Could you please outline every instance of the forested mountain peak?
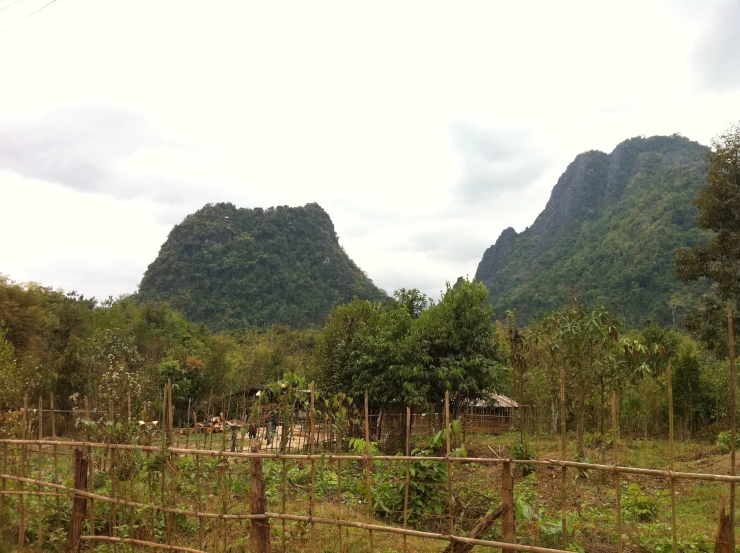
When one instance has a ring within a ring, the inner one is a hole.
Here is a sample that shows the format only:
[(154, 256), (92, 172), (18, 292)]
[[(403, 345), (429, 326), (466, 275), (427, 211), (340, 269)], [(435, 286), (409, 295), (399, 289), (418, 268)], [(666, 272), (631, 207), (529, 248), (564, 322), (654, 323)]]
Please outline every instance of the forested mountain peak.
[(673, 324), (677, 307), (690, 304), (700, 286), (679, 283), (673, 274), (672, 261), (676, 249), (700, 241), (704, 234), (695, 228), (694, 220), (697, 211), (691, 202), (705, 183), (703, 171), (707, 147), (679, 135), (633, 138), (623, 141), (609, 155), (596, 149), (579, 154), (568, 166), (555, 185), (545, 208), (530, 227), (519, 234), (510, 227), (502, 232), (496, 243), (486, 250), (476, 272), (476, 278), (488, 287), (498, 315), (515, 308), (524, 320), (560, 306), (574, 295), (587, 302), (600, 302), (617, 311), (629, 322), (636, 324), (650, 320), (664, 324)]
[(320, 323), (333, 305), (349, 301), (354, 297), (376, 300), (386, 296), (349, 257), (340, 245), (331, 218), (320, 205), (311, 202), (302, 207), (238, 208), (230, 203), (209, 204), (189, 215), (172, 229), (157, 258), (148, 268), (141, 282), (138, 295), (143, 300), (163, 300), (193, 320), (206, 323), (216, 330), (280, 324), (302, 327)]

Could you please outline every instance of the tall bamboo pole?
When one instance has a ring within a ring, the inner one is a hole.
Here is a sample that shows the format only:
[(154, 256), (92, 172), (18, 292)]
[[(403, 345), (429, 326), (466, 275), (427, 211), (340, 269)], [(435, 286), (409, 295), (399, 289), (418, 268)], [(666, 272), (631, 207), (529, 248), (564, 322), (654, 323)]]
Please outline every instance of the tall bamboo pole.
[[(162, 437), (160, 441), (160, 454), (162, 460), (160, 482), (160, 488), (161, 502), (163, 506), (167, 506), (166, 497), (166, 483), (167, 457), (165, 452), (166, 446), (169, 447), (168, 438), (168, 429), (167, 416), (169, 412), (168, 405), (168, 390), (169, 378), (167, 383), (165, 384), (163, 392), (162, 419), (161, 419)], [(168, 546), (170, 543), (170, 518), (167, 513), (164, 513), (166, 539)]]
[[(89, 491), (94, 493), (95, 490), (94, 479), (95, 470), (93, 458), (93, 450), (91, 446), (88, 446), (87, 451), (87, 455), (89, 460), (88, 465), (88, 478), (87, 482)], [(89, 515), (90, 535), (95, 536), (95, 504), (94, 499), (91, 498), (89, 502)], [(90, 411), (88, 398), (85, 395), (84, 403), (86, 420), (90, 423)], [(90, 439), (89, 426), (86, 426), (85, 436), (87, 441)]]
[[(668, 400), (669, 406), (669, 448), (670, 468), (671, 474), (675, 470), (674, 451), (674, 424), (673, 401), (672, 378), (672, 367), (669, 359), (666, 373), (667, 377)], [(672, 549), (673, 553), (678, 553), (677, 542), (676, 508), (675, 497), (675, 479), (672, 475), (670, 478), (671, 498), (672, 535)]]
[[(38, 511), (37, 544), (38, 550), (41, 551), (43, 542), (43, 522), (42, 497), (38, 495), (37, 507)], [(40, 443), (43, 439), (43, 406), (42, 395), (39, 396), (38, 421), (38, 439)], [(41, 444), (39, 444), (38, 449), (37, 464), (38, 462), (38, 480), (42, 480), (42, 453)], [(38, 486), (38, 490), (39, 494), (42, 492), (41, 486)]]
[[(25, 544), (25, 509), (24, 496), (22, 493), (19, 497), (19, 526), (18, 533), (19, 549), (22, 550)], [(28, 419), (27, 415), (28, 411), (28, 394), (25, 394), (24, 399), (23, 424), (22, 434), (24, 441), (27, 437), (28, 423)], [(21, 448), (21, 476), (25, 476), (25, 469), (27, 450), (28, 446), (24, 444)], [(21, 493), (23, 490), (23, 484), (21, 481), (20, 486)]]
[[(282, 476), (281, 499), (281, 514), (286, 514), (286, 491), (287, 469), (286, 459), (282, 458)], [(281, 519), (282, 527), (281, 542), (282, 548), (282, 553), (286, 553), (286, 519)], [(340, 506), (341, 504), (341, 493), (340, 495)], [(341, 546), (340, 548), (340, 553), (341, 553)], [(341, 533), (341, 526), (340, 531)]]
[(225, 395), (222, 395), (221, 410), (221, 418), (220, 416), (221, 421), (222, 441), (222, 445), (221, 449), (223, 452), (226, 448), (226, 437), (224, 429), (226, 416), (225, 407)]
[[(202, 509), (202, 501), (201, 478), (199, 462), (200, 455), (195, 455), (196, 481), (196, 491), (197, 495), (196, 510), (198, 514)], [(203, 548), (204, 537), (203, 526), (203, 518), (198, 515), (198, 521), (199, 525), (198, 532), (198, 549), (202, 550)], [(194, 412), (194, 418), (196, 415)], [(197, 446), (197, 439), (196, 444)]]
[[(561, 366), (560, 373), (560, 399), (561, 421), (561, 460), (566, 461), (567, 452), (566, 408), (565, 395), (565, 369)], [(562, 548), (566, 551), (568, 542), (567, 533), (567, 469), (563, 465), (561, 477), (562, 527)]]
[[(337, 459), (337, 489), (338, 501), (337, 518), (339, 521), (342, 517), (342, 476), (341, 459)], [(337, 452), (340, 457), (342, 453), (342, 437), (344, 430), (337, 425)], [(343, 534), (341, 526), (337, 525), (339, 550), (339, 553), (343, 553)], [(337, 407), (338, 411), (341, 411), (342, 407), (342, 400)], [(345, 419), (341, 416), (338, 420), (342, 421)]]
[(452, 465), (450, 460), (451, 450), (451, 432), (450, 417), (449, 394), (449, 390), (445, 390), (445, 409), (446, 445), (447, 484), (448, 490), (448, 507), (449, 529), (450, 536), (454, 534), (454, 505), (452, 491)]
[[(7, 489), (7, 480), (2, 478), (2, 493), (0, 493), (0, 531), (4, 531), (4, 523), (5, 501), (5, 493)], [(8, 455), (9, 455), (7, 442), (3, 444), (3, 474), (8, 474)]]
[[(314, 414), (315, 406), (315, 394), (314, 381), (312, 381), (310, 387), (310, 412), (309, 451), (310, 455), (314, 455), (315, 429), (315, 418)], [(314, 517), (315, 494), (316, 482), (316, 470), (314, 457), (310, 459), (311, 471), (311, 484), (309, 508), (309, 516)], [(316, 551), (315, 523), (311, 521), (311, 535), (312, 551)]]
[[(410, 462), (408, 459), (406, 462), (405, 484), (404, 493), (404, 529), (408, 528), (408, 504), (410, 480)], [(407, 406), (406, 411), (406, 425), (405, 448), (405, 453), (408, 458), (410, 455), (410, 441), (411, 419), (411, 412), (410, 407)], [(404, 533), (403, 540), (403, 549), (404, 553), (407, 553), (407, 537)]]
[[(620, 473), (616, 471), (615, 476), (616, 502), (617, 518), (618, 540), (618, 553), (622, 553), (623, 549), (622, 538), (623, 529), (622, 524), (621, 495), (621, 486)], [(612, 429), (613, 450), (614, 464), (618, 466), (618, 439), (617, 408), (616, 393), (612, 393), (611, 401)]]
[[(369, 456), (370, 456), (370, 442), (369, 419), (369, 395), (367, 389), (365, 392), (365, 403), (364, 407), (365, 419), (365, 441), (366, 445), (365, 450), (366, 457), (365, 461), (366, 471), (367, 494), (368, 510), (368, 522), (373, 525), (372, 481)], [(374, 549), (373, 535), (372, 530), (369, 530), (369, 542), (370, 552), (373, 553)]]
[(186, 433), (186, 441), (185, 448), (189, 450), (189, 446), (190, 424), (191, 402), (191, 400), (189, 397), (188, 404), (187, 414)]
[[(109, 475), (111, 483), (111, 496), (115, 501), (118, 497), (118, 482), (117, 473), (118, 455), (119, 449), (111, 449), (110, 453), (111, 457), (109, 469)], [(117, 536), (117, 503), (113, 502), (110, 506), (110, 534), (113, 538)], [(114, 553), (118, 551), (118, 546), (114, 542), (113, 547)]]
[[(731, 424), (730, 467), (730, 474), (734, 476), (736, 473), (736, 372), (734, 346), (733, 313), (731, 305), (728, 301), (728, 340), (730, 367), (730, 418)], [(736, 507), (736, 484), (732, 481), (730, 489), (730, 550), (735, 552), (736, 533), (735, 535)]]

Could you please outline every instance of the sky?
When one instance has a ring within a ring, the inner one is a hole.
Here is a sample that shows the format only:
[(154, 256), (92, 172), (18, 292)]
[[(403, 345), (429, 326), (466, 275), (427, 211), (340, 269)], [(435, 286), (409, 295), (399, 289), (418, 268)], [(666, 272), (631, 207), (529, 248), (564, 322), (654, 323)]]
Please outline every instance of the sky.
[(265, 1), (237, 0), (0, 0), (0, 273), (18, 282), (34, 282), (103, 299), (133, 292), (174, 225), (206, 203), (228, 201), (239, 207), (299, 206), (316, 201), (331, 215), (341, 245), (382, 289), (418, 288), (434, 297), (459, 275), (472, 277), (485, 250), (507, 226), (522, 232), (544, 207), (560, 174), (578, 153), (593, 149), (609, 152), (621, 141), (634, 136), (679, 133), (706, 144), (740, 116), (740, 2), (736, 0), (504, 1)]

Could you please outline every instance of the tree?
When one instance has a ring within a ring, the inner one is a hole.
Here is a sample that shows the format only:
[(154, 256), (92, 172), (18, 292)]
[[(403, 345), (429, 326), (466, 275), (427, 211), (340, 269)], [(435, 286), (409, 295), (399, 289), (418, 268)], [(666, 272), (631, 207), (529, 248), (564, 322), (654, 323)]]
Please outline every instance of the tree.
[(727, 330), (726, 317), (722, 317), (723, 303), (740, 299), (740, 198), (740, 124), (735, 124), (712, 141), (712, 148), (706, 155), (706, 187), (700, 191), (694, 203), (701, 209), (696, 221), (697, 227), (715, 232), (708, 244), (697, 244), (690, 248), (678, 249), (675, 261), (676, 273), (682, 281), (695, 281), (706, 278), (715, 282), (712, 291), (702, 299), (699, 311), (687, 317), (687, 327), (699, 335), (704, 342), (720, 356), (726, 355), (726, 338)]
[(695, 281), (705, 277), (717, 283), (717, 294), (724, 300), (740, 298), (740, 219), (738, 215), (740, 211), (740, 125), (734, 125), (724, 133), (712, 140), (712, 148), (706, 155), (707, 167), (706, 172), (707, 186), (700, 191), (695, 203), (701, 209), (695, 224), (700, 228), (714, 231), (715, 235), (707, 245), (698, 244), (690, 248), (679, 249), (675, 261), (677, 275), (684, 281)]
[(492, 308), (487, 301), (488, 291), (483, 285), (465, 280), (454, 288), (449, 285), (438, 303), (432, 304), (417, 290), (398, 290), (393, 301), (383, 304), (355, 299), (352, 303), (333, 308), (317, 338), (314, 360), (316, 377), (323, 391), (331, 393), (345, 393), (356, 401), (361, 401), (365, 390), (369, 390), (371, 402), (376, 406), (395, 405), (439, 407), (446, 391), (450, 392), (453, 409), (467, 399), (479, 398), (482, 391), (495, 389), (503, 383), (502, 356), (499, 351), (497, 335), (492, 320)]
[(417, 319), (421, 314), (425, 310), (433, 304), (428, 297), (417, 289), (409, 289), (402, 288), (393, 293), (393, 300), (406, 308), (413, 319)]
[(422, 354), (421, 368), (427, 379), (425, 383), (429, 388), (427, 403), (439, 405), (443, 401), (445, 390), (449, 390), (453, 409), (457, 409), (466, 401), (480, 398), (484, 391), (500, 390), (504, 382), (503, 355), (500, 350), (497, 332), (492, 322), (493, 308), (488, 301), (488, 290), (482, 283), (461, 279), (454, 287), (448, 284), (439, 302), (422, 313), (416, 323), (416, 340)]
[(598, 417), (601, 434), (604, 435), (604, 409), (606, 402), (607, 392), (620, 376), (620, 364), (616, 358), (614, 345), (617, 343), (619, 323), (605, 308), (599, 306), (587, 311), (578, 306), (548, 315), (549, 325), (555, 328), (553, 346), (564, 362), (567, 377), (575, 387), (578, 446), (579, 455), (583, 456), (585, 447), (584, 440), (585, 414), (589, 393), (596, 389), (599, 398)]

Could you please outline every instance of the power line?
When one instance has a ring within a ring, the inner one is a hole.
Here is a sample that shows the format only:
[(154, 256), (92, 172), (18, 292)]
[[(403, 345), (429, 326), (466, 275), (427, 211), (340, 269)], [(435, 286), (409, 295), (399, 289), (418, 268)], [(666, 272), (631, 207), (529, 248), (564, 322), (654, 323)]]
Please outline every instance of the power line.
[(11, 27), (16, 25), (22, 22), (51, 5), (62, 0), (51, 0), (51, 1), (21, 19), (14, 23)]
[(20, 0), (14, 0), (9, 4), (7, 5), (2, 8), (0, 8), (0, 12), (1, 12), (8, 8), (12, 6)]

